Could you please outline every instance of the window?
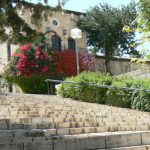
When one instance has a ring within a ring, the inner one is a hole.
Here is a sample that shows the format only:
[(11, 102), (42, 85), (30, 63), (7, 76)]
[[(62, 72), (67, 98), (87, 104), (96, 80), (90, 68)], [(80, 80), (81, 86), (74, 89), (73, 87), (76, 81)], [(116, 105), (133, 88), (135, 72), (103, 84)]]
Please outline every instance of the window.
[(60, 37), (59, 37), (55, 35), (54, 34), (51, 38), (51, 41), (52, 45), (51, 46), (53, 50), (61, 50), (61, 41)]
[(68, 38), (68, 49), (71, 50), (75, 51), (75, 40), (72, 38)]
[(51, 20), (51, 25), (54, 27), (59, 27), (59, 20), (55, 18)]

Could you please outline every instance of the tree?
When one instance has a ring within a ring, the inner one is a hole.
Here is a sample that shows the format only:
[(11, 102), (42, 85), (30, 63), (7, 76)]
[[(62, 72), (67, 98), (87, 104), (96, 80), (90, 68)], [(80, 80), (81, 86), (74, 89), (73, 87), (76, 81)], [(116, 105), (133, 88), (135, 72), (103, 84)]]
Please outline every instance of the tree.
[[(46, 5), (46, 6), (41, 3), (36, 4), (36, 5), (30, 2), (28, 2), (25, 0), (0, 0), (0, 41), (2, 42), (9, 41), (9, 43), (13, 43), (15, 44), (22, 43), (26, 43), (34, 41), (39, 38), (39, 36), (43, 33), (36, 33), (38, 32), (34, 29), (33, 29), (19, 16), (17, 11), (18, 9), (29, 8), (30, 11), (32, 11), (32, 15), (31, 17), (32, 23), (36, 26), (38, 26), (37, 21), (38, 20), (40, 20), (42, 16), (42, 12), (43, 10), (44, 14), (46, 20), (47, 11), (49, 11), (55, 9), (61, 9), (61, 5), (63, 5), (69, 0), (61, 0), (63, 1), (58, 0), (58, 6), (55, 8), (49, 7), (51, 6)], [(48, 0), (42, 0), (47, 4)]]
[(150, 1), (148, 0), (140, 0), (140, 2), (138, 4), (138, 11), (139, 13), (137, 19), (136, 17), (136, 21), (138, 24), (137, 28), (142, 34), (143, 35), (142, 38), (144, 41), (150, 41)]
[(131, 53), (135, 53), (135, 46), (131, 46), (131, 44), (135, 43), (134, 36), (135, 38), (135, 36), (134, 32), (126, 33), (127, 32), (122, 32), (123, 26), (128, 25), (135, 19), (136, 15), (135, 3), (133, 2), (126, 6), (122, 6), (119, 10), (119, 8), (115, 8), (105, 3), (94, 7), (91, 7), (89, 11), (86, 12), (86, 16), (80, 19), (78, 23), (78, 25), (82, 30), (86, 32), (88, 44), (94, 46), (94, 50), (90, 50), (95, 53), (96, 53), (100, 51), (104, 51), (105, 55), (105, 62), (106, 72), (110, 72), (109, 58), (113, 56), (116, 51), (118, 51), (121, 53), (126, 53), (130, 54)]

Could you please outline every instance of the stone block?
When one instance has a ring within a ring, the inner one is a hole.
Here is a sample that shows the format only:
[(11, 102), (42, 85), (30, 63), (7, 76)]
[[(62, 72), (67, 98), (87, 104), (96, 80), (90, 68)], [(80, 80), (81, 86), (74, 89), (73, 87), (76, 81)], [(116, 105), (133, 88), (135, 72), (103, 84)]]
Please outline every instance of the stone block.
[(32, 123), (43, 123), (43, 118), (41, 117), (36, 117), (32, 118)]
[(8, 124), (4, 123), (0, 123), (0, 130), (4, 130), (8, 129)]
[(105, 148), (105, 140), (103, 136), (95, 137), (88, 137), (88, 135), (83, 136), (81, 135), (80, 137), (80, 135), (76, 137), (74, 135), (74, 138), (70, 137), (69, 139), (68, 137), (65, 139), (66, 138), (62, 139), (61, 139), (54, 141), (54, 149), (59, 150), (87, 150), (94, 149), (92, 150), (99, 148)]
[(53, 122), (53, 118), (45, 117), (43, 117), (43, 123), (49, 123)]
[(45, 144), (37, 143), (35, 144), (24, 144), (24, 148), (23, 146), (24, 149), (22, 150), (54, 150), (52, 148), (52, 144), (51, 143)]
[(61, 116), (53, 118), (54, 120), (54, 122), (64, 122), (65, 120), (64, 116), (60, 117)]
[(106, 135), (106, 142), (107, 148), (123, 147), (132, 146), (137, 145), (137, 146), (142, 144), (141, 142), (141, 138), (140, 133), (135, 133), (129, 134), (131, 133), (128, 133), (124, 134), (114, 134)]
[(70, 128), (74, 128), (77, 127), (77, 123), (75, 122), (71, 122), (70, 124)]
[(25, 130), (14, 130), (16, 131), (12, 131), (14, 137), (26, 137), (27, 135), (27, 131)]
[(65, 117), (65, 122), (74, 122), (75, 120), (75, 118), (73, 117), (67, 117), (66, 119)]
[(77, 122), (81, 122), (82, 121), (82, 117), (76, 117), (75, 120)]
[(145, 145), (150, 145), (150, 132), (143, 132), (142, 134), (141, 132), (142, 144)]
[(47, 130), (43, 130), (43, 132), (44, 136), (48, 137), (56, 135), (56, 129), (45, 129)]
[(56, 123), (56, 128), (69, 128), (70, 126), (70, 122), (60, 122)]
[(89, 135), (88, 140), (88, 144), (87, 142), (88, 148), (89, 149), (94, 149), (101, 148), (101, 149), (105, 148), (105, 137), (103, 136), (92, 136), (90, 137)]
[(101, 132), (108, 132), (108, 127), (104, 126), (102, 127), (95, 127), (96, 132), (100, 133)]
[(13, 130), (18, 129), (24, 129), (24, 125), (23, 124), (15, 123), (13, 124), (9, 124), (9, 129)]
[(13, 145), (14, 144), (27, 143), (32, 143), (32, 137), (13, 137), (12, 140)]
[(77, 122), (76, 125), (76, 127), (84, 127), (84, 123), (82, 122)]
[(133, 146), (129, 147), (124, 147), (114, 148), (109, 149), (111, 150), (147, 150), (147, 147), (145, 146)]
[(95, 133), (96, 132), (96, 128), (94, 127), (84, 127), (83, 129), (83, 133)]
[(0, 150), (25, 150), (23, 148), (23, 144), (0, 144)]
[(37, 129), (37, 124), (35, 122), (34, 124), (32, 123), (30, 124), (24, 124), (24, 129)]
[(33, 144), (36, 143), (46, 144), (47, 143), (46, 138), (47, 137), (33, 137), (32, 140)]
[(20, 122), (24, 124), (32, 123), (32, 118), (20, 118)]
[(2, 119), (0, 115), (0, 124), (8, 124), (10, 121), (10, 119)]
[(148, 145), (146, 146), (147, 150), (150, 150), (150, 145)]
[(77, 139), (73, 138), (75, 139), (66, 139), (58, 140), (54, 141), (54, 149), (59, 150), (86, 150), (87, 148), (87, 144), (86, 144), (88, 140), (87, 139), (85, 140)]
[(55, 130), (57, 131), (57, 133), (56, 131), (57, 135), (69, 135), (70, 133), (69, 128), (63, 128)]
[(50, 125), (49, 123), (44, 123), (40, 124), (37, 124), (37, 129), (49, 129)]
[(13, 137), (13, 132), (6, 130), (8, 131), (4, 130), (1, 130), (0, 133), (0, 138), (9, 137)]
[(76, 134), (82, 134), (83, 132), (83, 128), (70, 128), (70, 133), (71, 135)]
[(44, 135), (43, 130), (37, 129), (32, 129), (34, 130), (30, 130), (26, 131), (26, 135), (29, 137), (43, 137)]
[(0, 140), (0, 144), (11, 144), (12, 142), (12, 138), (10, 137), (1, 137)]

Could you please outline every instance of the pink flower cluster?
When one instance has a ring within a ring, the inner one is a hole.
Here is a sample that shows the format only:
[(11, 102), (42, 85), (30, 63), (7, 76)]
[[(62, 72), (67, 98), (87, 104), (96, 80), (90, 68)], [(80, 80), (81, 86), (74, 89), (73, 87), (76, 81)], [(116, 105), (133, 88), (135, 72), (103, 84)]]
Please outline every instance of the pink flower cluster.
[(16, 63), (17, 75), (20, 76), (29, 77), (30, 75), (42, 73), (48, 73), (50, 65), (49, 58), (48, 59), (48, 54), (43, 50), (39, 47), (35, 47), (34, 45), (30, 44), (23, 46), (18, 49), (13, 55), (13, 59), (14, 58)]
[(90, 54), (86, 52), (80, 52), (79, 55), (80, 71), (95, 71), (95, 64), (96, 62), (95, 57)]

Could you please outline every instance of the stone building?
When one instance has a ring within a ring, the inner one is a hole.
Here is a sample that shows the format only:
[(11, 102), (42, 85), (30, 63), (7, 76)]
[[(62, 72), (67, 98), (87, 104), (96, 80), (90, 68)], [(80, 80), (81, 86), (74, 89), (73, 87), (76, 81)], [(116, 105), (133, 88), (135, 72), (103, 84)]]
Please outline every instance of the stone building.
[[(34, 29), (45, 34), (47, 38), (47, 42), (50, 46), (52, 49), (59, 50), (75, 50), (75, 42), (79, 43), (78, 44), (78, 50), (85, 50), (86, 48), (86, 37), (85, 33), (82, 33), (82, 38), (76, 41), (72, 38), (71, 37), (71, 30), (77, 27), (76, 22), (79, 18), (84, 16), (85, 14), (81, 12), (79, 12), (68, 10), (50, 10), (50, 11), (46, 21), (43, 16), (43, 18), (39, 22), (40, 25), (38, 27), (32, 24), (31, 17), (31, 11), (27, 9), (19, 9), (18, 12), (19, 16), (23, 18), (25, 21), (27, 23)], [(137, 66), (132, 63), (131, 63), (130, 59), (118, 58), (115, 57), (110, 59), (110, 65), (112, 74), (117, 75), (123, 74), (124, 73), (129, 72), (135, 69), (134, 66)], [(16, 45), (12, 45), (10, 46), (6, 43), (2, 43), (4, 44), (0, 44), (0, 71), (1, 73), (4, 67), (7, 63), (10, 56), (15, 50), (17, 46)], [(104, 72), (105, 70), (105, 65), (104, 60), (105, 62), (104, 56), (96, 56), (96, 71), (100, 71)]]
[[(38, 27), (32, 24), (31, 21), (31, 11), (27, 9), (19, 9), (18, 12), (19, 16), (22, 17), (25, 21), (27, 23), (34, 29), (35, 29), (40, 32), (45, 33), (46, 37), (47, 37), (47, 41), (51, 48), (57, 50), (75, 50), (75, 42), (79, 43), (78, 44), (78, 50), (85, 50), (86, 46), (86, 37), (85, 33), (82, 33), (82, 37), (79, 40), (75, 41), (71, 36), (71, 30), (77, 27), (76, 22), (80, 17), (83, 17), (84, 13), (68, 10), (50, 10), (50, 12), (48, 16), (47, 15), (47, 20), (44, 19), (44, 16), (40, 22), (39, 20), (40, 24)], [(8, 43), (3, 43), (1, 44), (0, 45), (0, 69), (1, 71), (5, 64), (7, 64), (9, 56), (14, 52), (17, 46), (12, 44), (10, 48), (7, 44)], [(11, 49), (11, 51), (8, 50)]]

